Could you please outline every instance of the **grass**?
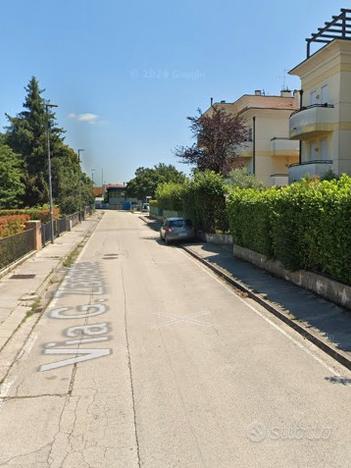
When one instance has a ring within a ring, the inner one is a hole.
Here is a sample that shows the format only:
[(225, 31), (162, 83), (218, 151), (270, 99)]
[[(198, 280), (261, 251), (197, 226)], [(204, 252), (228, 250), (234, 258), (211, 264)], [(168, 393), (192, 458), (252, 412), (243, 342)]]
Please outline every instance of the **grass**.
[(77, 247), (67, 256), (63, 262), (63, 266), (68, 268), (71, 267), (77, 258), (81, 249), (83, 248), (84, 242), (80, 242)]
[(35, 314), (42, 312), (43, 308), (41, 304), (41, 299), (39, 298), (37, 298), (33, 303), (29, 311), (27, 311), (25, 318), (26, 319), (30, 317)]

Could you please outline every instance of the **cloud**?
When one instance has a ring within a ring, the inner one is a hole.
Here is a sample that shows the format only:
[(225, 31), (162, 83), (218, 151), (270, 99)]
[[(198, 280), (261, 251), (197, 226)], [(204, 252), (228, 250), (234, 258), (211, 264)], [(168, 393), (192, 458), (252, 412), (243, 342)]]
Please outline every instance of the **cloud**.
[(99, 120), (99, 116), (95, 114), (91, 113), (84, 113), (80, 114), (70, 113), (68, 116), (68, 118), (78, 121), (87, 123), (94, 124)]

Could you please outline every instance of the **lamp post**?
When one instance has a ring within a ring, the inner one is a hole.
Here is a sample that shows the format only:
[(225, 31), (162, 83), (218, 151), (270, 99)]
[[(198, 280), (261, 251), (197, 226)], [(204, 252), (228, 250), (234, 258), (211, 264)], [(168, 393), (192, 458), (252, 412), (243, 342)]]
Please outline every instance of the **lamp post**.
[[(83, 210), (82, 209), (82, 203), (81, 186), (82, 182), (81, 178), (81, 174), (80, 173), (79, 184), (79, 211)], [(81, 152), (86, 151), (82, 148), (78, 148), (77, 153), (78, 153), (78, 157), (79, 167), (81, 163), (81, 158), (80, 156)]]
[(252, 167), (253, 175), (255, 175), (256, 169), (256, 118), (254, 115), (253, 120), (253, 141), (252, 154), (253, 158), (252, 163)]
[(50, 131), (49, 112), (49, 108), (54, 108), (59, 106), (54, 104), (46, 103), (45, 105), (47, 121), (47, 147), (48, 167), (48, 171), (49, 193), (50, 214), (51, 230), (51, 243), (54, 243), (54, 216), (53, 206), (52, 183), (51, 163), (50, 144)]

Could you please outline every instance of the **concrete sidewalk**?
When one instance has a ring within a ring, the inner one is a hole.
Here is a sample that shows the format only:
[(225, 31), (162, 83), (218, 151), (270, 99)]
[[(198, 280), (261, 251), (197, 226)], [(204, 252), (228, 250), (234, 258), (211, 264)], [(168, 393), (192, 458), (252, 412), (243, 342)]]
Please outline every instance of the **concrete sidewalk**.
[(186, 248), (190, 250), (225, 273), (244, 286), (273, 305), (292, 320), (297, 322), (319, 337), (328, 342), (351, 358), (351, 312), (324, 299), (317, 295), (280, 278), (275, 277), (264, 270), (260, 269), (248, 262), (243, 261), (233, 256), (231, 246), (224, 246), (207, 243), (187, 244)]
[(95, 214), (76, 226), (70, 231), (63, 234), (55, 240), (55, 244), (49, 244), (26, 260), (0, 279), (0, 352), (4, 347), (26, 318), (31, 312), (35, 312), (35, 308), (39, 303), (42, 294), (49, 285), (51, 277), (56, 270), (60, 267), (65, 259), (94, 229), (101, 215)]

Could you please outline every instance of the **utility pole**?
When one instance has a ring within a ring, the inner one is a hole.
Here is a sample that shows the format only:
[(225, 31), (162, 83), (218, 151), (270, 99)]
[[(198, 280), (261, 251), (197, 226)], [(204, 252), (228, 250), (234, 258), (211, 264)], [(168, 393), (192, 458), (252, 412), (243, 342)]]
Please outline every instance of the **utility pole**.
[[(79, 211), (83, 210), (82, 209), (82, 201), (81, 186), (82, 182), (81, 178), (81, 174), (80, 172), (79, 187)], [(79, 165), (80, 167), (81, 162), (81, 158), (80, 156), (81, 152), (86, 151), (82, 148), (79, 148), (77, 151), (78, 155), (78, 159)], [(81, 168), (80, 169), (81, 171)]]
[(47, 121), (47, 147), (48, 167), (48, 171), (49, 193), (50, 214), (51, 230), (51, 243), (54, 243), (54, 215), (53, 205), (52, 182), (51, 164), (50, 143), (50, 131), (49, 112), (49, 108), (54, 108), (59, 106), (54, 104), (46, 103), (45, 105)]

